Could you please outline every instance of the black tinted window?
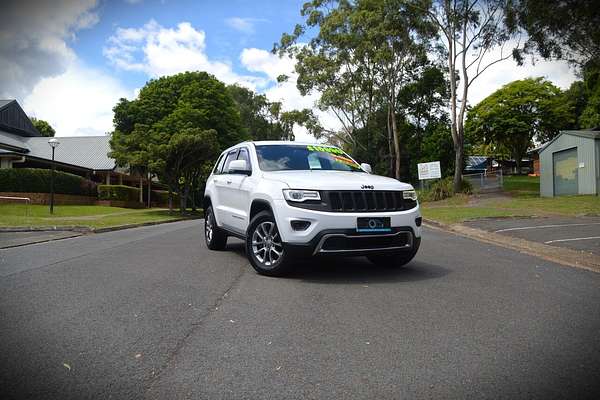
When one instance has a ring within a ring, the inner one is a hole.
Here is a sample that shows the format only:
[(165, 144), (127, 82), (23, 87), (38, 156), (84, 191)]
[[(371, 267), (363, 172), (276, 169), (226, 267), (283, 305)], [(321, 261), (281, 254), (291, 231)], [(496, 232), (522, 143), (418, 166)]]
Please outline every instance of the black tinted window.
[(359, 165), (355, 162), (344, 152), (340, 149), (330, 146), (308, 145), (260, 145), (256, 147), (258, 159), (261, 170), (267, 171), (290, 170), (309, 170), (313, 169), (322, 170), (362, 171)]

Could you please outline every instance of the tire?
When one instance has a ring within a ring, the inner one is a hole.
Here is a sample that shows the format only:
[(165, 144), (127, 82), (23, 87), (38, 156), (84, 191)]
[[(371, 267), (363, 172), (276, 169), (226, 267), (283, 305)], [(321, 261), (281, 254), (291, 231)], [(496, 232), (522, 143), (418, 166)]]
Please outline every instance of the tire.
[(284, 248), (282, 240), (277, 228), (276, 222), (271, 212), (267, 211), (261, 211), (251, 221), (247, 230), (246, 239), (246, 250), (248, 258), (253, 268), (260, 274), (270, 276), (282, 276), (289, 272), (291, 266), (291, 262)]
[(375, 255), (371, 255), (367, 256), (368, 260), (374, 264), (380, 266), (390, 268), (400, 268), (404, 266), (410, 262), (414, 258), (418, 251), (420, 246), (421, 238), (414, 238), (414, 244), (412, 249), (408, 251), (393, 254)]
[(212, 250), (224, 250), (226, 246), (227, 242), (227, 234), (217, 226), (217, 225), (212, 206), (209, 206), (205, 212), (205, 230), (205, 239), (207, 247)]

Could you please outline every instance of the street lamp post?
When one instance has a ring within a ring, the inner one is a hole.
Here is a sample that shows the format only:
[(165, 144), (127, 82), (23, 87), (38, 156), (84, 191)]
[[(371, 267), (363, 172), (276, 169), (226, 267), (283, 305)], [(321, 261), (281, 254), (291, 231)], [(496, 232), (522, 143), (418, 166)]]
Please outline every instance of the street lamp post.
[(48, 142), (52, 150), (52, 154), (51, 177), (51, 182), (50, 205), (50, 214), (53, 214), (54, 202), (54, 183), (55, 165), (54, 161), (55, 151), (56, 147), (61, 143), (55, 138), (51, 138)]

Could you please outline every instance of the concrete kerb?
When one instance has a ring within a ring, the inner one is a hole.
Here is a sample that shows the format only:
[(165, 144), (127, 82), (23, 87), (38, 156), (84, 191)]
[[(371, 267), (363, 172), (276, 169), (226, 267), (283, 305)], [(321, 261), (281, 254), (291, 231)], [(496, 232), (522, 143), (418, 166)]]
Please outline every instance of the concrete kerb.
[(97, 228), (93, 228), (86, 226), (57, 226), (35, 227), (0, 227), (0, 232), (34, 232), (57, 231), (67, 231), (78, 232), (84, 234), (109, 232), (140, 227), (170, 223), (198, 219), (203, 219), (200, 217), (183, 217), (165, 221), (155, 221), (140, 223), (122, 225), (109, 227)]
[(563, 265), (587, 270), (600, 273), (600, 257), (586, 252), (580, 252), (562, 247), (551, 246), (518, 238), (503, 235), (459, 224), (448, 225), (437, 221), (423, 218), (423, 224), (431, 228), (438, 229), (454, 233), (483, 242), (497, 245), (508, 248), (543, 259)]

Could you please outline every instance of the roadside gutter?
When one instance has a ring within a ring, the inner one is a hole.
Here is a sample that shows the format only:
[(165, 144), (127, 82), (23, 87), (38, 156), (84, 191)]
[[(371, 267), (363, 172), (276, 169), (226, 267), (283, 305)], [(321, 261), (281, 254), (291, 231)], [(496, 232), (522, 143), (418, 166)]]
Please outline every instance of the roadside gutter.
[(425, 226), (450, 232), (479, 241), (496, 245), (511, 249), (549, 261), (572, 267), (579, 268), (600, 273), (600, 257), (586, 252), (581, 252), (561, 247), (550, 246), (545, 244), (529, 241), (524, 239), (507, 236), (459, 224), (446, 224), (433, 220), (424, 218), (423, 222)]

